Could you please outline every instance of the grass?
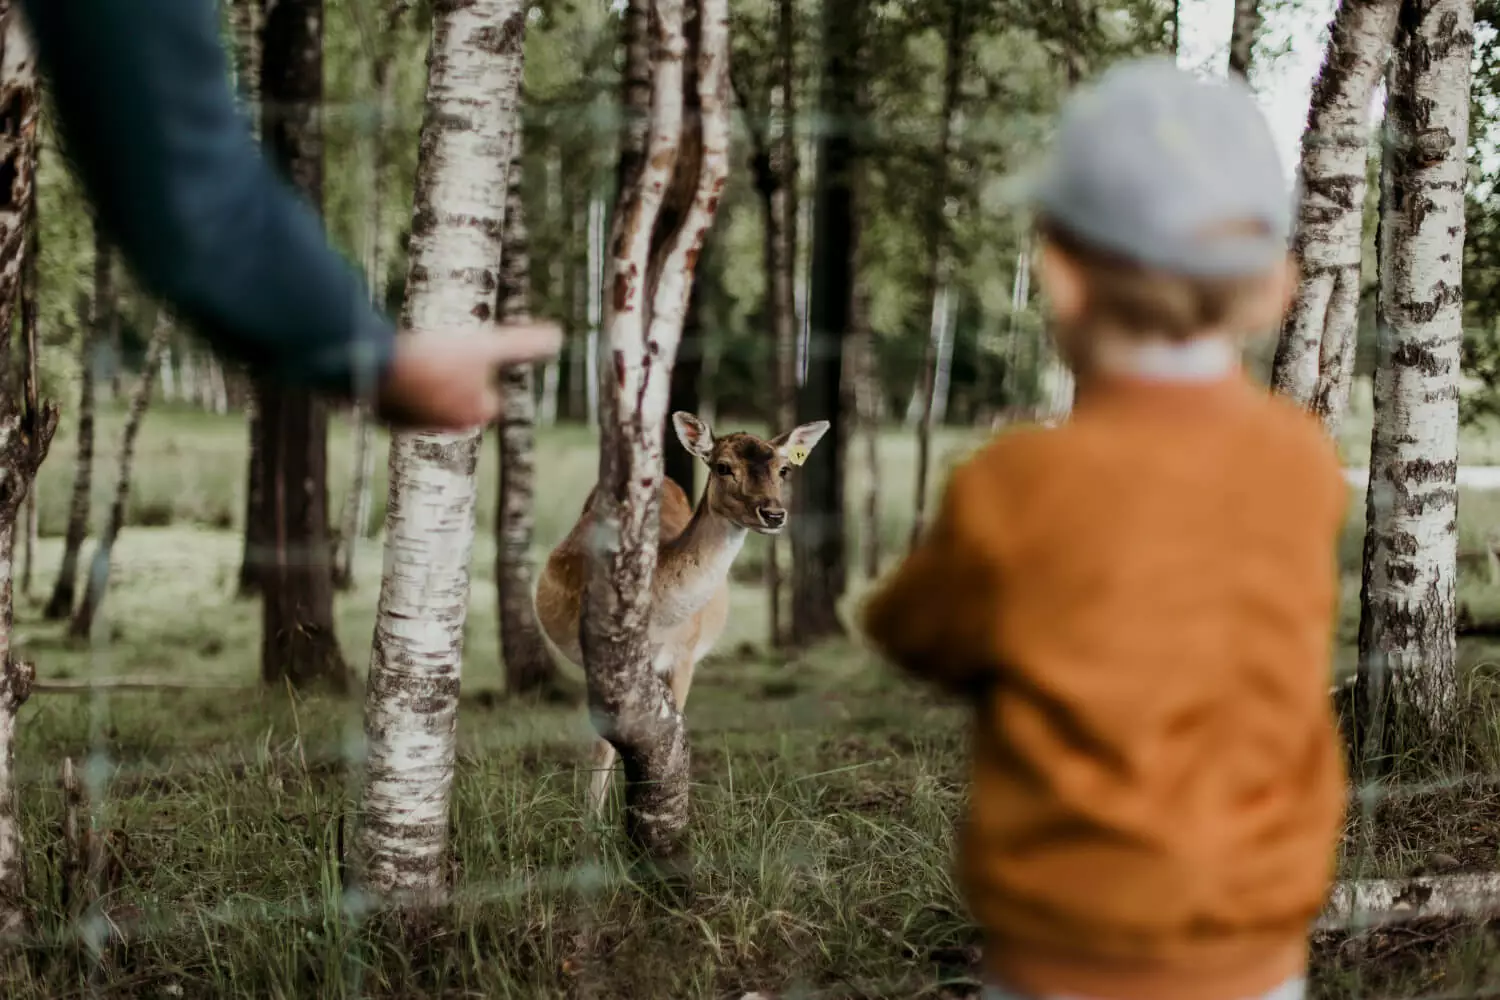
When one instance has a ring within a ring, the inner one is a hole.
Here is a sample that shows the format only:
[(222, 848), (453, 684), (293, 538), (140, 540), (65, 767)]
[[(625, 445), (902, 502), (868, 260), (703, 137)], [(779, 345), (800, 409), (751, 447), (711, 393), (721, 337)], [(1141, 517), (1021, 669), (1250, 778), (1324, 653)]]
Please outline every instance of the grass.
[[(830, 643), (789, 660), (766, 652), (764, 597), (754, 586), (736, 587), (730, 633), (699, 673), (688, 712), (694, 751), (695, 899), (683, 909), (633, 884), (614, 837), (585, 841), (579, 764), (590, 734), (581, 709), (521, 706), (505, 701), (497, 649), (492, 539), (482, 513), (466, 649), (452, 833), (455, 904), (436, 922), (358, 921), (344, 911), (338, 858), (359, 783), (360, 704), (257, 689), (258, 606), (235, 600), (245, 436), (242, 421), (167, 410), (151, 413), (140, 443), (137, 481), (99, 642), (80, 648), (37, 616), (57, 563), (71, 469), (67, 428), (42, 475), (43, 539), (32, 598), (22, 600), (16, 638), (45, 679), (142, 673), (223, 684), (223, 690), (89, 695), (37, 694), (22, 711), (18, 763), (36, 941), (0, 968), (5, 997), (466, 997), (721, 998), (761, 989), (779, 997), (972, 997), (978, 942), (950, 873), (954, 828), (965, 798), (965, 715), (905, 684), (851, 643)], [(1315, 996), (1465, 994), (1500, 984), (1492, 927), (1422, 926), (1314, 941)], [(1408, 873), (1441, 852), (1467, 870), (1494, 870), (1500, 860), (1500, 790), (1475, 777), (1386, 797), (1372, 819), (1352, 821), (1342, 867), (1365, 874)], [(131, 936), (95, 966), (62, 902), (60, 768), (69, 755), (91, 776), (98, 829), (121, 832), (103, 910)], [(538, 549), (564, 533), (592, 479), (593, 450), (583, 429), (548, 431), (539, 463)], [(381, 558), (378, 541), (361, 546), (358, 589), (338, 599), (338, 632), (352, 664), (367, 664)], [(892, 431), (881, 440), (885, 551), (895, 552), (908, 529), (913, 456), (909, 435)], [(1355, 496), (1340, 557), (1346, 580), (1339, 664), (1352, 666), (1362, 505)], [(1500, 745), (1487, 731), (1500, 647), (1464, 645), (1481, 749)], [(1464, 493), (1459, 527), (1472, 546), (1500, 514), (1500, 496)], [(1461, 592), (1481, 618), (1500, 617), (1500, 591), (1466, 563)], [(334, 504), (347, 486), (348, 429), (336, 421), (330, 443)], [(120, 416), (102, 415), (99, 498), (106, 496)], [(481, 511), (494, 509), (494, 456), (488, 448), (481, 467)], [(938, 454), (957, 455), (977, 437), (957, 431), (943, 435)], [(385, 497), (383, 460), (374, 495)]]

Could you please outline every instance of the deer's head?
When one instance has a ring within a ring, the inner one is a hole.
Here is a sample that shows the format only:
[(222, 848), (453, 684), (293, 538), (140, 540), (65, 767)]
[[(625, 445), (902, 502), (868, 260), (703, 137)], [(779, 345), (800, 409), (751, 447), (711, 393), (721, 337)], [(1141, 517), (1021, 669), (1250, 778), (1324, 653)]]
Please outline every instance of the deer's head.
[(788, 514), (782, 499), (782, 489), (794, 466), (801, 464), (829, 427), (827, 420), (806, 423), (766, 441), (742, 431), (716, 437), (708, 426), (694, 415), (680, 411), (673, 414), (673, 422), (682, 446), (707, 464), (709, 475), (704, 500), (710, 512), (742, 527), (767, 535), (778, 535), (786, 523)]

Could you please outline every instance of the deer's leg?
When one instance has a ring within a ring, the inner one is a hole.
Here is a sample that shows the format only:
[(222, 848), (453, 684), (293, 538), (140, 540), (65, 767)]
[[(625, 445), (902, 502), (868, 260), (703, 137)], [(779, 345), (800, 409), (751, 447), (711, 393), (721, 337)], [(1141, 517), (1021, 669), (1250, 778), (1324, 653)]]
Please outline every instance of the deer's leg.
[(598, 738), (591, 752), (589, 764), (591, 771), (588, 798), (589, 813), (596, 819), (601, 817), (615, 767), (617, 753), (613, 746), (606, 739)]
[(683, 711), (691, 685), (696, 664), (696, 660), (689, 655), (683, 657), (670, 676), (669, 681), (675, 704), (679, 713)]

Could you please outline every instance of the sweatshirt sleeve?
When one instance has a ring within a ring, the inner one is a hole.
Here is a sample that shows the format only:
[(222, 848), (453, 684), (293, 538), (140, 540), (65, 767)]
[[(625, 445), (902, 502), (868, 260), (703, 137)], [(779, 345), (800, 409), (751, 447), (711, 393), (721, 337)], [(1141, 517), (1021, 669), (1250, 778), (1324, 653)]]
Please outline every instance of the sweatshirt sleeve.
[(994, 542), (999, 525), (991, 498), (984, 496), (972, 464), (955, 469), (930, 530), (888, 579), (881, 584), (865, 604), (861, 616), (863, 633), (886, 658), (913, 676), (956, 694), (972, 693), (993, 675), (997, 665), (995, 621), (999, 609), (1001, 576)]
[(369, 304), (361, 276), (328, 244), (318, 215), (264, 159), (231, 92), (215, 2), (205, 0), (58, 0), (21, 0), (54, 102), (65, 150), (106, 234), (144, 285), (224, 354), (249, 364), (257, 374), (344, 395), (370, 391), (387, 370), (394, 344), (394, 326)]

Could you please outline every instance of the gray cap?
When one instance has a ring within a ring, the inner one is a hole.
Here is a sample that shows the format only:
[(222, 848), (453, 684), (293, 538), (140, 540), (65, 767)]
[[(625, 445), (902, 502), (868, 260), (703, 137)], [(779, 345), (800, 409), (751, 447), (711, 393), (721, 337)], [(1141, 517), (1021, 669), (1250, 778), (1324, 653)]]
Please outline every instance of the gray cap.
[[(1247, 276), (1265, 271), (1287, 252), (1292, 216), (1289, 188), (1271, 132), (1248, 87), (1238, 79), (1201, 79), (1167, 61), (1155, 58), (1122, 62), (1073, 95), (1063, 107), (1049, 158), (1027, 189), (1033, 205), (1054, 224), (1085, 244), (1167, 272), (1208, 277)], [(1262, 223), (1264, 232), (1231, 227), (1236, 223)]]

